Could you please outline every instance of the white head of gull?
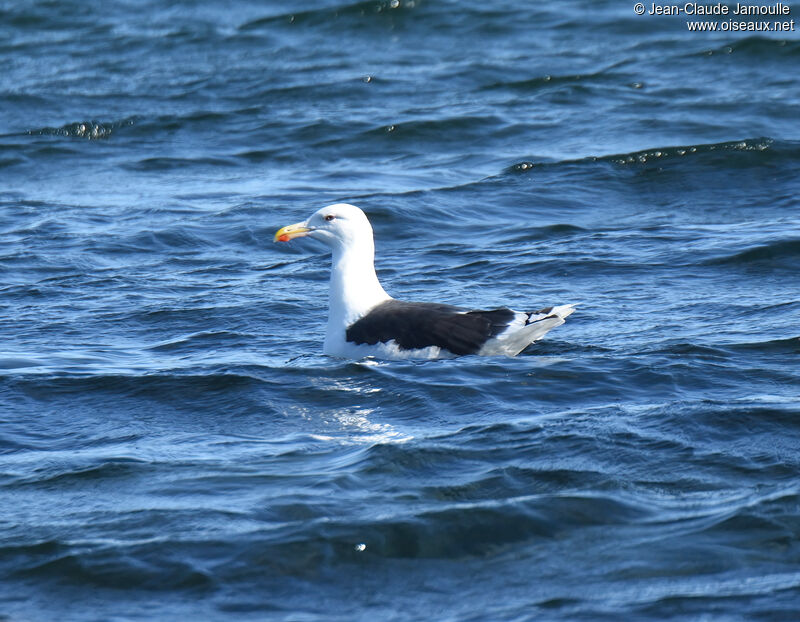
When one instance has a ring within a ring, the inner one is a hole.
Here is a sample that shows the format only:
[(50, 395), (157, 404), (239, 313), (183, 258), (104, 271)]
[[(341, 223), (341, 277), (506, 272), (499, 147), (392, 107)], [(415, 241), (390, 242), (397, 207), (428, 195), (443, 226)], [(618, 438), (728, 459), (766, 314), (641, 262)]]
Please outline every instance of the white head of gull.
[(466, 354), (514, 356), (554, 327), (561, 325), (575, 309), (571, 304), (547, 308), (534, 312), (516, 312), (506, 308), (484, 311), (470, 310), (443, 304), (398, 301), (389, 296), (379, 282), (374, 267), (374, 244), (372, 227), (363, 211), (351, 204), (339, 203), (319, 209), (308, 220), (281, 228), (275, 235), (274, 242), (284, 242), (306, 236), (319, 240), (332, 248), (332, 267), (330, 284), (329, 313), (324, 352), (329, 355), (350, 358), (375, 357), (385, 359), (422, 358), (426, 359), (443, 358)]

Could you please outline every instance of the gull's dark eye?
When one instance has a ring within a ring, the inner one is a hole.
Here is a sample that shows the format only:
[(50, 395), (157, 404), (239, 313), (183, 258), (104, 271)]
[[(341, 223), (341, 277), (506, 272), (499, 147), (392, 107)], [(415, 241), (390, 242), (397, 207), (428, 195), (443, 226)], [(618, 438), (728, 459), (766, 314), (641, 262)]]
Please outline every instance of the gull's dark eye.
[(335, 219), (335, 216), (330, 214), (328, 215), (326, 215), (325, 218), (326, 221), (331, 221)]

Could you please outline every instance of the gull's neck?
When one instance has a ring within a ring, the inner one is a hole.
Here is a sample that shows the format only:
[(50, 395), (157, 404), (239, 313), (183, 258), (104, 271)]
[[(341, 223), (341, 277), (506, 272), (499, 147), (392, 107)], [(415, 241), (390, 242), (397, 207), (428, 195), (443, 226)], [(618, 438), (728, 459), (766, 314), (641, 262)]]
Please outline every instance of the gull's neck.
[(360, 318), (374, 306), (390, 298), (379, 282), (374, 267), (374, 243), (370, 234), (348, 245), (338, 245), (333, 248), (331, 277), (330, 284), (328, 330), (341, 330)]

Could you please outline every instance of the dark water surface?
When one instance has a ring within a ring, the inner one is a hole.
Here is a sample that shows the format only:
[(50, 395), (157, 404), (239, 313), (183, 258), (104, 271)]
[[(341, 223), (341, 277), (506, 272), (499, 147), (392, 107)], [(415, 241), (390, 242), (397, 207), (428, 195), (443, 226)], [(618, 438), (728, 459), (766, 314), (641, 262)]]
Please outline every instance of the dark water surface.
[[(683, 18), (634, 15), (632, 2), (322, 1), (295, 7), (279, 2), (0, 1), (0, 621), (86, 620), (507, 621), (546, 620), (798, 620), (800, 606), (800, 41), (797, 34), (690, 33)], [(322, 356), (329, 257), (313, 242), (272, 245), (274, 230), (342, 199), (365, 208), (376, 228), (379, 276), (393, 296), (479, 307), (582, 303), (565, 325), (515, 359), (466, 357), (438, 363), (347, 361)]]

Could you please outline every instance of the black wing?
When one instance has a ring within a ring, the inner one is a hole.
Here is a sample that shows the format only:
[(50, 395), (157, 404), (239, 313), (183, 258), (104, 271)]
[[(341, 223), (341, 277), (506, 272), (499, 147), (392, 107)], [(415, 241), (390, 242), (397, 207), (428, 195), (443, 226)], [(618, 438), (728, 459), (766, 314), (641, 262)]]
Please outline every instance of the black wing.
[(437, 346), (458, 355), (477, 353), (486, 341), (502, 332), (514, 318), (515, 312), (506, 308), (487, 311), (465, 311), (457, 307), (442, 304), (407, 302), (391, 300), (378, 305), (367, 314), (347, 328), (346, 339), (351, 343), (373, 345), (394, 340), (401, 349), (415, 349)]

